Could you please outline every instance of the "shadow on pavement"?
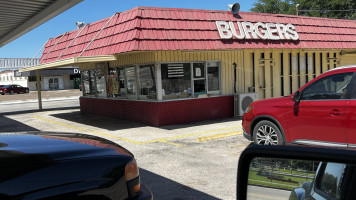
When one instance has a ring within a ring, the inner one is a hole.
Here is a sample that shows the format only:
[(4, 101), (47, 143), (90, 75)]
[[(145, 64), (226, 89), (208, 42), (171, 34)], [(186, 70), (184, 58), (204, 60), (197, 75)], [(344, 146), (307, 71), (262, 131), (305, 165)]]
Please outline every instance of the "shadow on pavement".
[[(148, 125), (142, 124), (115, 118), (101, 116), (91, 115), (82, 115), (79, 110), (74, 112), (56, 114), (52, 114), (52, 116), (58, 118), (78, 123), (85, 125), (93, 126), (95, 127), (112, 131), (127, 129), (134, 128), (150, 126)], [(157, 128), (168, 130), (172, 130), (186, 128), (195, 127), (199, 126), (215, 124), (215, 123), (232, 122), (239, 120), (238, 118), (224, 118), (222, 119), (208, 120), (206, 121), (190, 123), (191, 124), (184, 124), (165, 126), (159, 127)]]
[(0, 133), (18, 132), (24, 132), (35, 131), (39, 131), (39, 130), (34, 128), (30, 126), (28, 126), (18, 121), (14, 120), (11, 119), (5, 116), (1, 115), (0, 116)]
[(212, 196), (184, 185), (181, 184), (167, 178), (151, 172), (144, 169), (140, 168), (140, 174), (141, 180), (143, 184), (147, 185), (153, 194), (153, 198), (156, 200), (184, 200), (188, 199), (193, 200), (195, 199), (200, 200), (204, 199), (205, 200), (217, 200), (218, 198)]
[(135, 128), (147, 126), (147, 125), (136, 123), (115, 118), (91, 115), (82, 115), (80, 111), (73, 111), (75, 112), (64, 113), (60, 113), (51, 115), (51, 116), (65, 120), (85, 125), (92, 126), (103, 129), (111, 131), (114, 131), (126, 129)]

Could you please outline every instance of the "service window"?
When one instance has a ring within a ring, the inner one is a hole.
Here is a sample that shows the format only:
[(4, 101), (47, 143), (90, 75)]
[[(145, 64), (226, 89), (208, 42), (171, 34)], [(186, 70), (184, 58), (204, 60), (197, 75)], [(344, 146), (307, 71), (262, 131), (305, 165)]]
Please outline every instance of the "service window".
[(342, 194), (342, 190), (343, 180), (345, 173), (346, 165), (341, 163), (324, 163), (321, 169), (323, 169), (321, 174), (319, 174), (316, 180), (316, 192), (320, 195), (327, 198), (328, 199), (333, 198), (340, 199)]
[(219, 63), (217, 62), (208, 62), (207, 65), (207, 70), (208, 88), (208, 94), (215, 95), (219, 95), (220, 93), (220, 76)]
[(352, 72), (348, 73), (344, 73), (327, 76), (318, 80), (307, 87), (302, 91), (302, 95), (301, 100), (321, 100), (342, 99), (346, 99), (347, 97), (347, 93), (349, 88), (348, 86), (351, 80), (352, 76)]
[(163, 99), (167, 99), (186, 98), (191, 96), (192, 92), (191, 87), (192, 87), (191, 82), (191, 64), (189, 63), (173, 63), (171, 64), (162, 64), (161, 67), (162, 87), (162, 91)]
[(204, 63), (193, 63), (193, 72), (194, 90), (194, 94), (197, 95), (202, 94), (206, 94), (206, 81), (205, 77), (206, 77), (205, 71), (205, 67)]

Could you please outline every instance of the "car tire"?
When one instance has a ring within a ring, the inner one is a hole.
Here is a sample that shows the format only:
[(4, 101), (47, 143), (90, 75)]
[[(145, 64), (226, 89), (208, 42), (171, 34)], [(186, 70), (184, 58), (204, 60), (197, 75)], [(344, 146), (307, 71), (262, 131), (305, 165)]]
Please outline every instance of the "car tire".
[(281, 133), (280, 129), (272, 122), (267, 120), (263, 120), (259, 122), (258, 122), (253, 131), (253, 140), (255, 144), (264, 145), (282, 145), (284, 144), (284, 140)]
[(10, 94), (13, 95), (14, 93), (13, 89), (12, 91), (11, 89)]
[(26, 88), (25, 93), (29, 93), (29, 90), (27, 89)]
[(5, 93), (1, 93), (1, 95), (5, 95)]

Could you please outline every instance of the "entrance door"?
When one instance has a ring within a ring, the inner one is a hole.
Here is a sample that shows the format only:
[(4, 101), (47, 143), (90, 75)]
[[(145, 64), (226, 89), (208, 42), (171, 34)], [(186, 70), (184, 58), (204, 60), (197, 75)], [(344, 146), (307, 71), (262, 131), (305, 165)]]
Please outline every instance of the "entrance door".
[(58, 90), (59, 88), (59, 82), (58, 78), (49, 78), (49, 90)]

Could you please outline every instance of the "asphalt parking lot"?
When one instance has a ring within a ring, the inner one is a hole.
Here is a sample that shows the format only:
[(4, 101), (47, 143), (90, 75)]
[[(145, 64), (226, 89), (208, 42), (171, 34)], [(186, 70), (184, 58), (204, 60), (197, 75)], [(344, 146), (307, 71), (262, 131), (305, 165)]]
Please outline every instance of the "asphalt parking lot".
[(237, 165), (240, 153), (249, 143), (242, 135), (241, 121), (234, 118), (207, 121), (189, 124), (160, 127), (153, 127), (117, 119), (94, 116), (83, 116), (78, 108), (62, 108), (39, 112), (35, 110), (23, 112), (6, 113), (1, 116), (1, 123), (0, 133), (11, 132), (45, 131), (56, 132), (71, 132), (95, 135), (106, 138), (115, 142), (130, 150), (135, 156), (139, 166), (142, 180), (152, 191), (155, 199), (236, 199), (236, 187)]

